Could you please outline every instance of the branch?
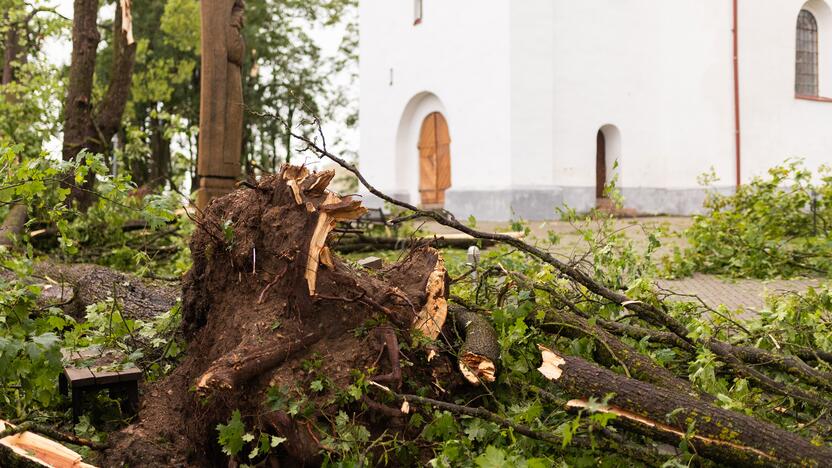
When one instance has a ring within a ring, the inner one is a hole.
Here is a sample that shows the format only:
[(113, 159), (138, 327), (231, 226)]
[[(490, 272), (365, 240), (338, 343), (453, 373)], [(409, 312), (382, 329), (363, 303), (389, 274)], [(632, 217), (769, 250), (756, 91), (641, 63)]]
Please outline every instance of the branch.
[[(479, 239), (485, 239), (509, 245), (555, 267), (562, 275), (583, 286), (591, 292), (636, 313), (641, 318), (648, 322), (663, 326), (675, 334), (685, 345), (685, 350), (695, 349), (696, 345), (703, 346), (718, 356), (737, 373), (755, 381), (763, 388), (778, 394), (791, 397), (815, 406), (832, 406), (832, 400), (807, 390), (785, 383), (778, 382), (745, 364), (732, 353), (730, 345), (715, 339), (694, 339), (688, 336), (688, 331), (685, 325), (656, 306), (640, 301), (634, 300), (601, 284), (582, 271), (557, 259), (550, 253), (509, 235), (479, 231), (461, 223), (451, 213), (444, 211), (426, 211), (406, 202), (400, 201), (382, 192), (373, 186), (354, 165), (328, 151), (324, 143), (322, 148), (313, 140), (303, 135), (293, 132), (291, 127), (287, 127), (287, 132), (293, 137), (305, 143), (308, 148), (322, 158), (328, 158), (355, 175), (368, 191), (383, 200), (400, 207)], [(281, 121), (280, 117), (272, 116)]]

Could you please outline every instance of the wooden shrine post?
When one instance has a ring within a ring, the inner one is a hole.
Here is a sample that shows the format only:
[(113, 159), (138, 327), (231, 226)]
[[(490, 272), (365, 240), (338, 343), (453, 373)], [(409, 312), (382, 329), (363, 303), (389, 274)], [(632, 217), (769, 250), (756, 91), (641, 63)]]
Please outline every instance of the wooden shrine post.
[(244, 40), (242, 35), (244, 0), (210, 0), (200, 2), (202, 27), (201, 42), (202, 54), (198, 168), (199, 184), (196, 203), (199, 208), (204, 208), (211, 199), (228, 193), (234, 189), (234, 185), (241, 172), (243, 112), (242, 67), (244, 52)]

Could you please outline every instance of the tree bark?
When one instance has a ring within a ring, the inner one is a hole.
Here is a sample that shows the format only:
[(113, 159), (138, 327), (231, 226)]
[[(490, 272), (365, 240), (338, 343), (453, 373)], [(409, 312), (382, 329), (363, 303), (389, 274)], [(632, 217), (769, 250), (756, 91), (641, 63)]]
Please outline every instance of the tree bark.
[(686, 438), (698, 454), (726, 463), (737, 465), (790, 466), (827, 466), (832, 457), (832, 448), (816, 446), (797, 435), (748, 416), (720, 408), (686, 394), (622, 376), (577, 357), (565, 356), (540, 346), (543, 362), (539, 370), (544, 376), (577, 400), (573, 400), (566, 405), (574, 409), (588, 408), (590, 397), (600, 401), (609, 396), (606, 404), (600, 406), (599, 411), (617, 415), (614, 423), (651, 437), (677, 443)]
[(452, 305), (448, 307), (453, 317), (457, 329), (464, 338), (458, 354), (459, 362), (459, 368), (465, 378), (471, 383), (477, 385), (483, 381), (488, 382), (494, 382), (496, 378), (496, 373), (500, 355), (500, 348), (496, 332), (492, 324), (483, 316), (459, 306)]
[[(132, 36), (132, 29), (130, 0), (120, 0), (116, 5), (113, 38), (113, 58), (109, 84), (105, 95), (98, 107), (99, 111), (95, 116), (92, 95), (96, 57), (96, 51), (100, 38), (97, 26), (98, 0), (75, 0), (72, 34), (73, 45), (68, 89), (64, 110), (65, 116), (64, 127), (63, 160), (72, 160), (84, 149), (94, 153), (104, 153), (110, 150), (110, 141), (118, 129), (129, 94), (133, 67), (135, 60), (136, 44)], [(89, 174), (82, 186), (74, 185), (74, 174), (65, 176), (65, 184), (71, 188), (71, 200), (76, 200), (83, 210), (94, 202), (94, 174)]]

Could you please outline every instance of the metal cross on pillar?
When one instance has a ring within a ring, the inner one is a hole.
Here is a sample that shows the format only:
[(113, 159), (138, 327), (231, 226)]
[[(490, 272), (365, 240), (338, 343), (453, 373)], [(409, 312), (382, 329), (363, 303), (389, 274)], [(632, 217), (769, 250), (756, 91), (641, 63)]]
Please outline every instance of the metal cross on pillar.
[(234, 189), (234, 185), (241, 172), (243, 112), (242, 67), (244, 52), (244, 40), (242, 35), (244, 0), (213, 0), (200, 2), (202, 27), (201, 42), (202, 55), (198, 167), (199, 185), (196, 203), (198, 207), (204, 208), (210, 200), (228, 193)]

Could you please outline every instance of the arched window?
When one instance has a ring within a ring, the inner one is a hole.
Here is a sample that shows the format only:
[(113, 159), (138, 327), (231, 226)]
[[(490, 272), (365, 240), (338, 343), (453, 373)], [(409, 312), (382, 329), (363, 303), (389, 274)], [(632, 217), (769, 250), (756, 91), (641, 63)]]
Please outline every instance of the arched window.
[(805, 9), (800, 11), (797, 22), (796, 67), (795, 92), (797, 95), (812, 96), (818, 96), (819, 91), (818, 66), (818, 27), (816, 18), (812, 13)]

